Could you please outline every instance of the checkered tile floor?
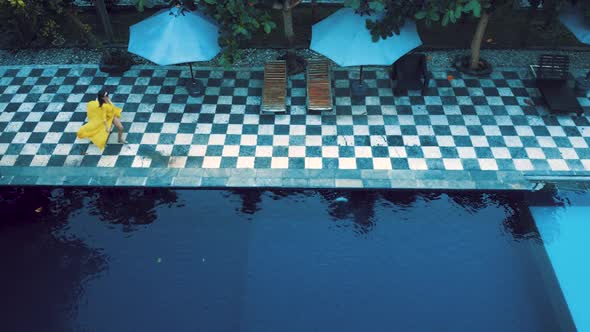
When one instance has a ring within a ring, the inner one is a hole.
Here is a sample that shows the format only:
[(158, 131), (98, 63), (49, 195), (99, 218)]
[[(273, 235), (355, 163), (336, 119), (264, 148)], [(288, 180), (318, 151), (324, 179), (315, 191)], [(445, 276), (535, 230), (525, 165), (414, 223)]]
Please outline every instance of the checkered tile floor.
[[(303, 74), (292, 78), (289, 83), (288, 114), (259, 114), (263, 71), (197, 70), (196, 75), (207, 87), (204, 97), (192, 98), (181, 84), (189, 75), (186, 70), (147, 66), (129, 71), (122, 77), (109, 77), (92, 66), (39, 66), (18, 68), (0, 67), (0, 166), (78, 166), (158, 168), (257, 168), (461, 170), (576, 171), (590, 170), (590, 101), (585, 95), (578, 98), (585, 111), (583, 116), (568, 115), (554, 116), (548, 114), (529, 74), (525, 72), (499, 71), (484, 79), (464, 78), (453, 72), (435, 72), (427, 93), (411, 92), (407, 96), (393, 97), (386, 71), (365, 71), (365, 81), (370, 87), (365, 98), (350, 97), (349, 81), (359, 76), (357, 71), (335, 69), (334, 76), (335, 111), (309, 114), (305, 107), (305, 82)], [(104, 85), (111, 93), (113, 102), (123, 107), (123, 122), (128, 133), (126, 145), (115, 144), (116, 134), (112, 135), (103, 154), (86, 140), (77, 140), (76, 133), (86, 119), (86, 102), (95, 98), (96, 92)]]

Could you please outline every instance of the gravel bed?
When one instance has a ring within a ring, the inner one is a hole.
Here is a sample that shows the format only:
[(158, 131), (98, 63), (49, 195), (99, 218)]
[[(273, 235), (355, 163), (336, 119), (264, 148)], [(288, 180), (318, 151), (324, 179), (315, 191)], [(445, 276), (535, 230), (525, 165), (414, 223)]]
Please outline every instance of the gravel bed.
[[(97, 49), (77, 48), (55, 48), (51, 49), (31, 50), (20, 50), (16, 51), (0, 50), (0, 66), (17, 65), (39, 65), (62, 64), (98, 64), (100, 57), (101, 51)], [(590, 69), (590, 52), (543, 51), (533, 50), (482, 50), (480, 54), (496, 68), (508, 67), (512, 68), (519, 67), (525, 68), (536, 61), (539, 54), (545, 53), (566, 54), (570, 56), (571, 65), (572, 69)], [(245, 49), (240, 60), (235, 63), (233, 67), (262, 67), (266, 61), (274, 59), (283, 54), (285, 50), (263, 49)], [(425, 52), (431, 56), (430, 65), (431, 69), (447, 69), (451, 66), (450, 61), (457, 55), (467, 54), (468, 50), (452, 50), (448, 51), (431, 51)], [(322, 56), (308, 49), (297, 50), (297, 54), (305, 58), (320, 57)], [(210, 61), (197, 63), (198, 66), (207, 67), (215, 67), (219, 66), (217, 58)], [(136, 64), (153, 64), (138, 56), (133, 55)]]

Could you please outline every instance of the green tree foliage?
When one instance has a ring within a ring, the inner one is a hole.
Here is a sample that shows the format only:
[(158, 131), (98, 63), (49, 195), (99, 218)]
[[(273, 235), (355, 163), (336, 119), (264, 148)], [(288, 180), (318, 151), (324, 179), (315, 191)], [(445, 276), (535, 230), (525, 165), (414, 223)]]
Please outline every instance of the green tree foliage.
[(6, 36), (17, 42), (19, 47), (34, 46), (40, 46), (52, 43), (59, 45), (64, 42), (64, 32), (68, 24), (73, 24), (80, 32), (81, 36), (85, 36), (90, 33), (90, 26), (79, 21), (76, 11), (73, 5), (73, 0), (0, 0), (0, 30), (9, 35)]
[(421, 8), (423, 1), (407, 0), (345, 0), (345, 6), (352, 8), (360, 15), (367, 15), (376, 14), (381, 19), (367, 19), (366, 25), (371, 33), (372, 37), (375, 42), (381, 38), (384, 39), (400, 33), (400, 29), (404, 24), (406, 19), (414, 17), (415, 13)]
[(240, 44), (244, 41), (251, 39), (254, 33), (261, 30), (268, 34), (276, 27), (268, 12), (257, 7), (259, 0), (195, 0), (195, 4), (199, 7), (204, 9), (207, 13), (217, 21), (220, 27), (220, 35), (219, 40), (220, 46), (224, 48), (220, 61), (225, 65), (231, 64), (240, 57)]

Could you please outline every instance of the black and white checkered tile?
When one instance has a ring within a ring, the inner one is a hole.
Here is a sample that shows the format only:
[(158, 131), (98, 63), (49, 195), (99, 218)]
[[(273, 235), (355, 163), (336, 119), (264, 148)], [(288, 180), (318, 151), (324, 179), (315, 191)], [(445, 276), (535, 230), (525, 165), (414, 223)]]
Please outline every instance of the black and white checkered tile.
[[(425, 95), (411, 91), (405, 96), (394, 97), (386, 71), (366, 71), (363, 77), (369, 88), (365, 97), (352, 97), (349, 88), (351, 80), (358, 77), (358, 71), (335, 69), (333, 78), (335, 108), (332, 112), (308, 113), (305, 107), (305, 82), (303, 74), (289, 79), (288, 114), (259, 114), (263, 73), (259, 70), (228, 71), (220, 70), (198, 70), (194, 73), (207, 87), (204, 96), (196, 98), (190, 96), (182, 84), (190, 76), (187, 70), (147, 66), (130, 70), (121, 77), (110, 77), (91, 66), (34, 66), (30, 67), (0, 67), (0, 166), (79, 166), (124, 167), (356, 169), (575, 171), (590, 170), (590, 100), (581, 94), (578, 98), (585, 111), (583, 116), (567, 115), (553, 116), (547, 112), (531, 77), (526, 72), (497, 71), (488, 78), (463, 78), (455, 72), (436, 72)], [(86, 140), (77, 140), (76, 132), (86, 120), (86, 105), (103, 86), (110, 91), (114, 103), (123, 106), (123, 122), (126, 127), (128, 145), (115, 144), (116, 135), (111, 135), (108, 145), (102, 153)]]

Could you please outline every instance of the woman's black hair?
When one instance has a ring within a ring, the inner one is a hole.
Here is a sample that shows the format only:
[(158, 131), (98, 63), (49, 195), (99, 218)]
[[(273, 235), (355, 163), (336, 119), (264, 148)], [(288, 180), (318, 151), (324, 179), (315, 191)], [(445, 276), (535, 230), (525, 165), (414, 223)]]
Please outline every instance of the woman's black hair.
[(104, 97), (107, 95), (107, 91), (103, 89), (101, 89), (98, 93), (97, 95), (99, 104), (99, 107), (103, 107), (102, 106), (105, 102), (104, 103), (103, 97)]

